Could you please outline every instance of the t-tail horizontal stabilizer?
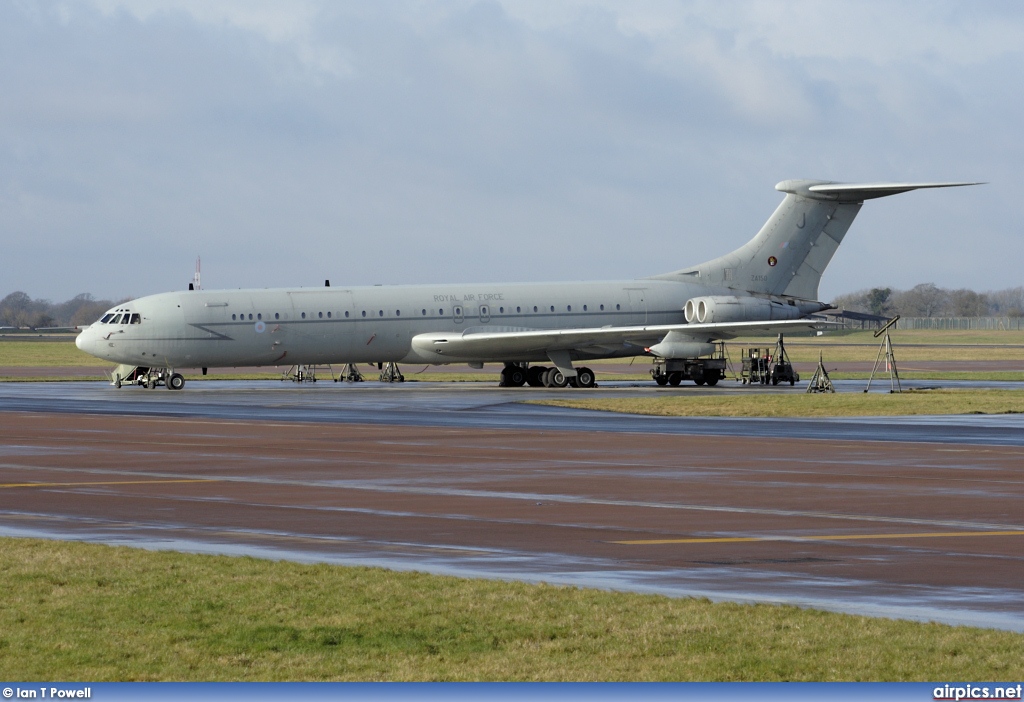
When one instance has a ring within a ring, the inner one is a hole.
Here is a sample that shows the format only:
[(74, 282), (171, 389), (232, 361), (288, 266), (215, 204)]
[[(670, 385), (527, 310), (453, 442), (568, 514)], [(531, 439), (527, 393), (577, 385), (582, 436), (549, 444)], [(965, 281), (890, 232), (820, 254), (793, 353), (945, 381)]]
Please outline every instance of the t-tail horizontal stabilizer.
[[(929, 189), (967, 186), (985, 184), (980, 182), (909, 183), (869, 183), (857, 184), (828, 182), (807, 186), (808, 194), (812, 197), (817, 196), (843, 202), (861, 202), (865, 200), (879, 198), (920, 189)], [(801, 183), (807, 181), (782, 181), (775, 188), (784, 192), (799, 192), (783, 186), (792, 183)]]
[(653, 277), (664, 280), (687, 281), (756, 295), (811, 301), (817, 300), (820, 278), (852, 223), (864, 201), (919, 189), (955, 187), (979, 184), (966, 182), (931, 183), (839, 183), (817, 180), (786, 180), (776, 184), (776, 189), (787, 194), (784, 200), (754, 238), (735, 251), (697, 266)]

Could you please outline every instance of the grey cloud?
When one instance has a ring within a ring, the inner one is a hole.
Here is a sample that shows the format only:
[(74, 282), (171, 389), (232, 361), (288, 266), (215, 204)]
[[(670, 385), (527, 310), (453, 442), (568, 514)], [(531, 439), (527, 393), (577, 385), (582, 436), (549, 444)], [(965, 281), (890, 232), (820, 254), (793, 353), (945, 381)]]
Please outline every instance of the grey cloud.
[[(855, 4), (820, 4), (791, 31), (776, 15), (727, 17), (719, 3), (644, 19), (615, 4), (559, 5), (558, 18), (531, 16), (529, 5), (309, 3), (284, 19), (278, 5), (255, 17), (229, 5), (191, 7), (168, 1), (143, 11), (111, 3), (100, 11), (83, 4), (62, 15), (57, 6), (0, 6), (0, 231), (5, 244), (1, 292), (22, 288), (34, 296), (65, 299), (85, 290), (110, 299), (181, 287), (190, 279), (195, 255), (202, 254), (206, 284), (225, 287), (341, 283), (614, 278), (647, 275), (717, 256), (752, 237), (779, 200), (773, 183), (794, 176), (847, 180), (974, 179), (994, 181), (974, 191), (913, 194), (867, 204), (823, 281), (823, 296), (881, 284), (907, 288), (926, 280), (945, 287), (1002, 288), (1019, 284), (1019, 274), (1004, 262), (1024, 255), (1019, 229), (1021, 96), (1013, 89), (1024, 57), (1005, 48), (1024, 26), (1022, 14), (1007, 6), (981, 10), (963, 33), (992, 38), (985, 50), (969, 51), (970, 42), (952, 42), (966, 3), (909, 4), (890, 16), (911, 39), (901, 48), (899, 26), (857, 40), (870, 26), (870, 12)], [(825, 26), (836, 35), (834, 52), (815, 33)]]

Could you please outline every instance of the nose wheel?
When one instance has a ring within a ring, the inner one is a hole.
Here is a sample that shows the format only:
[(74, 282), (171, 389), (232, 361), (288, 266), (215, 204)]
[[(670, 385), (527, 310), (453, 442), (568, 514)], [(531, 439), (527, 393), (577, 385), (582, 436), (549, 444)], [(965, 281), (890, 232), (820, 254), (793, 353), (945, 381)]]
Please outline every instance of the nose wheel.
[(120, 366), (112, 375), (112, 384), (119, 388), (125, 385), (137, 385), (147, 389), (154, 389), (161, 385), (170, 390), (180, 390), (184, 388), (185, 382), (184, 376), (167, 368), (145, 367), (132, 367)]

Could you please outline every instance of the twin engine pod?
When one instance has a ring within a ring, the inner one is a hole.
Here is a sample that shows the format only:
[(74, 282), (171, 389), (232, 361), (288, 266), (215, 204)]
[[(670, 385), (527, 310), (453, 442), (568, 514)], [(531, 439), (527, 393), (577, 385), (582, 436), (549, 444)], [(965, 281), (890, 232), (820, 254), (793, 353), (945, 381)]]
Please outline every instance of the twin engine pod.
[(696, 324), (799, 319), (809, 313), (818, 311), (825, 306), (814, 302), (814, 309), (804, 309), (805, 305), (792, 305), (761, 298), (746, 296), (709, 296), (689, 299), (684, 308), (686, 323)]

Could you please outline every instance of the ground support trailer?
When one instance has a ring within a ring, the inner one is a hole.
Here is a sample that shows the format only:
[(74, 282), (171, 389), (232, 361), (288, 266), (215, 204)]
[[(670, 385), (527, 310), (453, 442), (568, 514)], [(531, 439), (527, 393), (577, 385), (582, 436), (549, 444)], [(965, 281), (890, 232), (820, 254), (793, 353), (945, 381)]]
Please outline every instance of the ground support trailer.
[(725, 356), (723, 343), (718, 343), (715, 353), (708, 357), (673, 359), (655, 358), (651, 374), (656, 383), (661, 386), (668, 385), (677, 386), (684, 380), (691, 380), (698, 385), (705, 385), (713, 386), (726, 377), (728, 363)]

